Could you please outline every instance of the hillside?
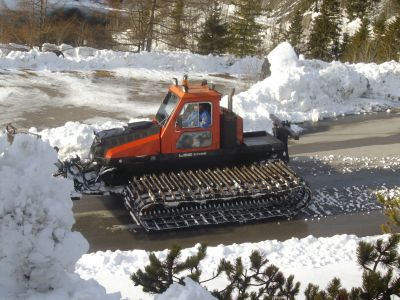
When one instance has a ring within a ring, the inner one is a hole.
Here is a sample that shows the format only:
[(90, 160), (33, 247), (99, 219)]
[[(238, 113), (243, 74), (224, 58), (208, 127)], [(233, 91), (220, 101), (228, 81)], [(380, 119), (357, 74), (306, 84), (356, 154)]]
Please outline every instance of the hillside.
[[(283, 34), (278, 32), (281, 27), (284, 31), (289, 29), (290, 23), (293, 19), (295, 12), (299, 11), (303, 14), (303, 19), (302, 23), (303, 27), (303, 35), (308, 36), (312, 28), (312, 20), (317, 16), (323, 0), (269, 0), (264, 1), (264, 5), (268, 12), (266, 24), (273, 24), (276, 26), (266, 29), (272, 31), (271, 35)], [(386, 20), (393, 20), (396, 16), (400, 8), (400, 3), (396, 0), (375, 0), (364, 15), (369, 20), (371, 24), (375, 22), (380, 17)], [(350, 19), (346, 9), (346, 7), (351, 0), (341, 0), (340, 5), (341, 11), (340, 22), (342, 29), (342, 37), (344, 33), (349, 33), (352, 37), (361, 24), (360, 18)]]

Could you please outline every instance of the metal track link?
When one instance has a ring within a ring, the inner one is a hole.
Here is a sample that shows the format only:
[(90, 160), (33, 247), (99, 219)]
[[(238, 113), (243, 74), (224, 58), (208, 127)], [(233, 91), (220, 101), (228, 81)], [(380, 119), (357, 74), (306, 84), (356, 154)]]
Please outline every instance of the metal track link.
[(280, 160), (267, 161), (230, 167), (201, 169), (157, 174), (151, 174), (134, 177), (127, 187), (124, 194), (125, 204), (135, 222), (149, 231), (155, 231), (225, 223), (243, 223), (279, 217), (292, 217), (302, 208), (307, 205), (311, 198), (311, 192), (306, 183)]

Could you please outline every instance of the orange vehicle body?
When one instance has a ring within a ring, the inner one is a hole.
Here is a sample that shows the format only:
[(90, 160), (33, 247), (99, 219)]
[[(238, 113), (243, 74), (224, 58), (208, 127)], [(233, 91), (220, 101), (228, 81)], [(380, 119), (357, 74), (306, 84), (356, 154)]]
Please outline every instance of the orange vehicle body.
[[(183, 86), (173, 85), (169, 87), (169, 92), (177, 96), (179, 100), (178, 101), (165, 124), (162, 125), (158, 133), (135, 140), (108, 149), (105, 155), (106, 160), (133, 157), (154, 156), (162, 154), (214, 151), (220, 149), (220, 134), (221, 130), (220, 125), (221, 116), (223, 112), (220, 106), (221, 94), (205, 85), (195, 84), (197, 85)], [(178, 119), (185, 105), (192, 103), (199, 103), (202, 102), (211, 103), (211, 125), (207, 128), (196, 127), (190, 128), (184, 128), (178, 125)], [(200, 134), (206, 132), (211, 135), (211, 142), (205, 147), (181, 149), (177, 146), (182, 134)], [(237, 145), (243, 143), (243, 119), (237, 116), (236, 123), (237, 130), (236, 133)], [(152, 121), (157, 124), (156, 120)]]

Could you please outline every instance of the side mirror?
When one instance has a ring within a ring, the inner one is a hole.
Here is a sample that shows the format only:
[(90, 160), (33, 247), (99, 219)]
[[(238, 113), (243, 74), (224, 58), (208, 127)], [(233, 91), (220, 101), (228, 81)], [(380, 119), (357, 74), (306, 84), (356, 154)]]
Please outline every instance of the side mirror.
[(175, 126), (177, 127), (182, 128), (182, 116), (178, 116), (176, 122)]

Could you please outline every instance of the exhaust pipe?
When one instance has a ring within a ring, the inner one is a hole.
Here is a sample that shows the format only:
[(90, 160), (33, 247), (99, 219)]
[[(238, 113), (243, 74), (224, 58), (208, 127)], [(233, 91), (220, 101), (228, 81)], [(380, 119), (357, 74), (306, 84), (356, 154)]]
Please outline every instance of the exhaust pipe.
[(228, 110), (232, 112), (233, 110), (233, 96), (235, 92), (235, 88), (232, 88), (231, 92), (228, 96)]

